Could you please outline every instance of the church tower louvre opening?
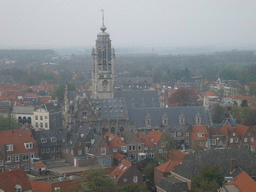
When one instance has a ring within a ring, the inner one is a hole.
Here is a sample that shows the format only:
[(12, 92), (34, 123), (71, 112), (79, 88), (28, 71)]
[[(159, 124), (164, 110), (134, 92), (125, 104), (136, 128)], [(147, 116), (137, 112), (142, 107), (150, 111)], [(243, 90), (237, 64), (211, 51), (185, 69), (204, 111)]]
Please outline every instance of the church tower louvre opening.
[(104, 13), (102, 9), (102, 22), (101, 31), (97, 36), (97, 38), (95, 48), (92, 49), (92, 55), (91, 53), (93, 63), (92, 72), (92, 99), (100, 99), (113, 98), (114, 96), (114, 64), (115, 54), (114, 49), (111, 48), (111, 41), (109, 37), (110, 35), (106, 32), (105, 32), (107, 28), (105, 27), (104, 22)]

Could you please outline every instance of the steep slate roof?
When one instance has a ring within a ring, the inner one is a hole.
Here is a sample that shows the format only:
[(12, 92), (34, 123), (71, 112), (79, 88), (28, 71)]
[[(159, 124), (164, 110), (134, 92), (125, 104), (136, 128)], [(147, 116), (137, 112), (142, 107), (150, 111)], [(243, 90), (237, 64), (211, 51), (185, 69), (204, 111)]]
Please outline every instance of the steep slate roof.
[(126, 103), (128, 109), (143, 108), (149, 108), (156, 107), (160, 107), (159, 99), (157, 91), (118, 91), (114, 92), (114, 94), (115, 99), (117, 96), (118, 98), (122, 97), (125, 99)]
[(135, 144), (144, 143), (138, 138), (140, 137), (136, 134), (132, 132), (125, 131), (121, 134), (124, 136), (124, 142), (127, 144)]
[(174, 160), (183, 160), (187, 155), (187, 154), (177, 150), (173, 149), (169, 151), (169, 156), (168, 154), (169, 159)]
[(61, 105), (58, 103), (55, 104), (51, 102), (43, 104), (40, 108), (42, 108), (49, 112), (49, 113), (60, 112), (62, 111)]
[(230, 182), (226, 184), (229, 185), (235, 184), (242, 192), (254, 192), (256, 189), (256, 182), (244, 171), (241, 173), (230, 181)]
[(131, 163), (129, 161), (125, 160), (124, 160), (111, 172), (110, 176), (113, 178), (116, 178), (118, 181), (126, 171), (131, 167)]
[[(207, 140), (208, 138), (208, 133), (205, 126), (193, 126), (192, 129), (192, 133), (194, 140), (198, 141), (203, 140)], [(198, 137), (198, 133), (203, 133), (206, 135), (203, 137)]]
[[(3, 146), (9, 144), (13, 144), (13, 151), (6, 151), (7, 155), (16, 154), (26, 153), (35, 152), (35, 146), (36, 142), (33, 137), (31, 130), (27, 129), (19, 129), (15, 130), (9, 130), (1, 131), (0, 134), (0, 147), (3, 151)], [(28, 143), (26, 142), (32, 142), (33, 144), (33, 148), (31, 149), (26, 149), (24, 143)]]
[[(60, 129), (62, 130), (52, 129), (53, 130), (49, 129), (51, 130), (44, 130), (36, 131), (35, 134), (36, 138), (39, 142), (39, 145), (42, 147), (46, 147), (59, 146), (63, 144), (62, 138), (63, 139), (64, 137), (66, 141), (66, 135), (68, 131), (67, 129)], [(42, 143), (41, 140), (42, 138), (47, 139), (47, 141), (46, 143)], [(56, 142), (52, 142), (51, 139), (51, 138), (55, 138), (54, 137), (57, 139)]]
[(28, 107), (30, 106), (25, 107), (19, 106), (13, 106), (13, 110), (12, 113), (15, 114), (33, 114), (34, 110), (34, 107)]
[[(255, 176), (256, 174), (256, 159), (253, 154), (249, 151), (245, 149), (231, 149), (227, 150), (214, 150), (200, 151), (196, 151), (190, 155), (186, 157), (180, 165), (175, 168), (172, 172), (185, 178), (192, 180), (193, 176), (199, 174), (198, 170), (201, 166), (212, 163), (220, 166), (220, 167), (219, 171), (223, 173), (224, 177), (234, 177), (241, 173), (242, 171), (246, 171), (250, 176)], [(235, 164), (237, 168), (231, 175), (230, 172), (230, 160), (231, 158), (235, 158)]]
[(125, 118), (126, 116), (126, 107), (125, 102), (123, 98), (124, 97), (119, 97), (121, 98), (98, 99), (93, 99), (92, 102), (92, 108), (96, 108), (96, 104), (98, 104), (100, 109), (99, 112), (99, 117), (102, 118)]
[(149, 135), (147, 135), (149, 139), (153, 141), (154, 143), (158, 143), (161, 138), (163, 134), (163, 133), (158, 131), (152, 130), (152, 131), (147, 134)]
[(167, 161), (167, 162), (160, 165), (156, 167), (155, 168), (160, 171), (164, 173), (170, 173), (170, 171), (174, 170), (174, 168), (178, 166), (183, 160), (171, 160)]
[(151, 140), (147, 135), (144, 135), (140, 133), (139, 135), (139, 139), (144, 143), (144, 146), (154, 146), (154, 144)]
[(188, 190), (188, 188), (187, 183), (180, 180), (174, 177), (163, 177), (161, 181), (158, 183), (157, 188), (159, 188), (167, 192), (182, 192)]
[(20, 169), (17, 169), (12, 171), (0, 173), (0, 189), (4, 190), (6, 192), (16, 192), (15, 185), (17, 184), (21, 186), (22, 187), (22, 191), (31, 190), (33, 189), (24, 170)]
[(146, 118), (148, 112), (150, 115), (151, 122), (151, 126), (158, 127), (159, 127), (162, 122), (162, 118), (166, 112), (168, 120), (168, 125), (173, 126), (179, 125), (179, 116), (183, 113), (185, 117), (185, 122), (190, 124), (192, 125), (196, 125), (195, 117), (198, 111), (200, 113), (201, 119), (201, 124), (204, 125), (211, 125), (210, 119), (209, 116), (209, 112), (203, 107), (194, 106), (190, 106), (188, 107), (180, 107), (160, 108), (153, 108), (133, 109), (129, 109), (128, 112), (129, 122), (132, 124), (136, 123), (136, 127), (146, 127), (145, 117)]
[(96, 135), (95, 134), (94, 139), (95, 139), (93, 145), (92, 143), (91, 153), (94, 154), (98, 148), (98, 147), (101, 142), (103, 138), (103, 137)]

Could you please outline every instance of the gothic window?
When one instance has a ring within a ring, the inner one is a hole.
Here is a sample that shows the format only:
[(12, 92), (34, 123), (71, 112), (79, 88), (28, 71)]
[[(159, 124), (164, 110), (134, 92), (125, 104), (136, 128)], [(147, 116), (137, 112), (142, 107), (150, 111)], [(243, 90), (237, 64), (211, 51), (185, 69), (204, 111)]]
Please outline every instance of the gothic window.
[(113, 126), (111, 129), (111, 133), (114, 133), (115, 135), (115, 128)]
[(105, 79), (102, 84), (103, 91), (107, 90), (108, 83)]

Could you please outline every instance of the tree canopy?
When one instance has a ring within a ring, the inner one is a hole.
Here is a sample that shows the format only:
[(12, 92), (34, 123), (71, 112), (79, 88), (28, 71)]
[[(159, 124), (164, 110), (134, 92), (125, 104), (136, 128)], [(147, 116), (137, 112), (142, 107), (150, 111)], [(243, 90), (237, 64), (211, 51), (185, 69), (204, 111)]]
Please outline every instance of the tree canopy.
[(10, 116), (6, 117), (0, 116), (0, 130), (4, 130), (17, 129), (19, 128), (19, 125), (17, 119), (13, 118), (15, 117)]
[(224, 182), (224, 177), (222, 173), (219, 171), (219, 167), (218, 165), (210, 164), (206, 164), (199, 169), (199, 174), (195, 176), (194, 175), (192, 186), (193, 191), (198, 192), (216, 192), (217, 189), (222, 186), (223, 180)]

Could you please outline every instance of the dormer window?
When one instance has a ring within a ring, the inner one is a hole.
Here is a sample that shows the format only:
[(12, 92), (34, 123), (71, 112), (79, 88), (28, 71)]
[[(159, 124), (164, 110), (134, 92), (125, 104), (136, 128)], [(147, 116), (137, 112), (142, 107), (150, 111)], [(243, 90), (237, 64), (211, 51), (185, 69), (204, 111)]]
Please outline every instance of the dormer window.
[(16, 192), (22, 192), (22, 187), (20, 185), (16, 184), (15, 186)]
[(147, 115), (145, 119), (145, 122), (146, 126), (151, 126), (151, 122), (150, 113), (147, 113)]
[(200, 137), (205, 137), (205, 133), (197, 133), (197, 136)]
[(45, 138), (41, 138), (41, 143), (47, 143), (47, 139)]
[(185, 124), (185, 117), (183, 113), (179, 116), (179, 123), (181, 124)]
[(6, 151), (13, 151), (13, 144), (8, 144), (10, 145), (6, 145)]
[(189, 135), (189, 132), (186, 132), (186, 137), (190, 136)]
[(195, 118), (196, 123), (195, 121), (196, 125), (201, 125), (201, 116), (199, 112), (198, 112), (195, 117)]
[(33, 143), (31, 142), (27, 143), (24, 143), (26, 149), (32, 149), (33, 147)]
[(52, 137), (51, 140), (51, 142), (56, 142), (57, 140), (57, 138), (56, 137)]

